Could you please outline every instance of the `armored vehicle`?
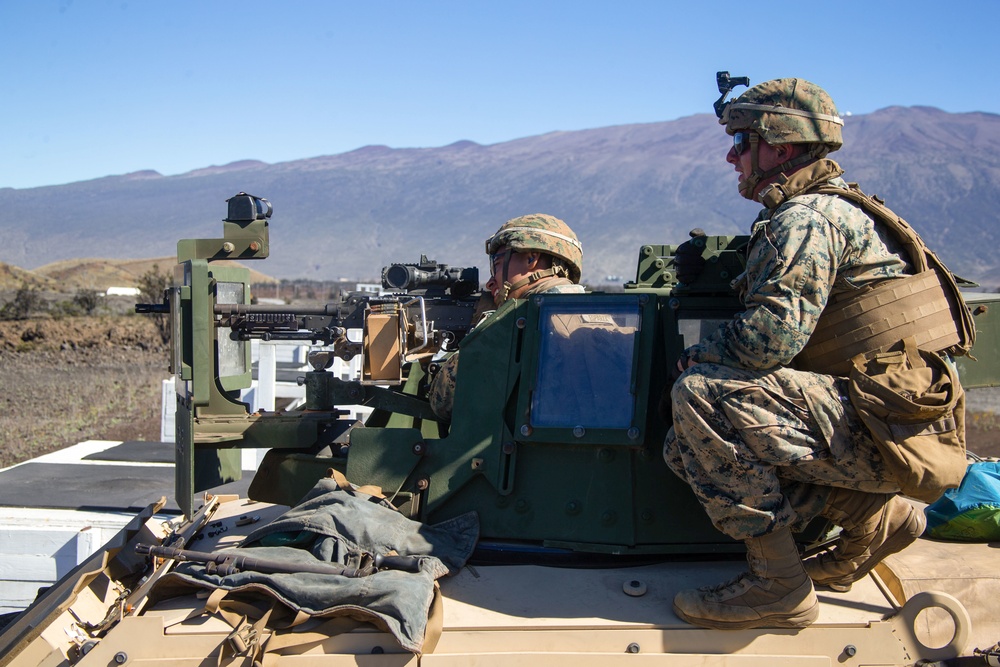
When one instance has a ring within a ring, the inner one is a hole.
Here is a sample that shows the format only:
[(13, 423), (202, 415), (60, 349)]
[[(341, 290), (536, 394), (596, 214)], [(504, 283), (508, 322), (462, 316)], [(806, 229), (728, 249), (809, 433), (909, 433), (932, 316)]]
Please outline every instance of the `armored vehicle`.
[[(176, 500), (184, 515), (165, 521), (153, 504), (102, 550), (47, 591), (0, 634), (0, 665), (714, 665), (860, 665), (998, 664), (1000, 582), (992, 545), (921, 541), (886, 560), (845, 592), (820, 592), (820, 619), (805, 629), (708, 630), (685, 624), (670, 609), (675, 592), (741, 572), (742, 547), (715, 530), (689, 490), (662, 462), (661, 448), (668, 425), (657, 408), (672, 364), (682, 350), (741, 308), (728, 285), (742, 271), (745, 237), (701, 237), (706, 267), (696, 284), (677, 283), (673, 244), (640, 247), (635, 278), (616, 293), (548, 294), (508, 302), (482, 319), (477, 273), (427, 260), (385, 268), (383, 295), (354, 295), (314, 309), (254, 303), (247, 269), (217, 264), (219, 259), (260, 260), (269, 254), (270, 203), (242, 192), (231, 199), (222, 238), (179, 241), (174, 284), (151, 310), (170, 314), (173, 330), (170, 367), (176, 381)], [(239, 394), (252, 383), (250, 345), (252, 338), (302, 340), (314, 345), (301, 409), (252, 413)], [(995, 384), (997, 309), (988, 295), (974, 306), (979, 334), (975, 356), (961, 367), (968, 386)], [(440, 422), (426, 401), (427, 383), (443, 353), (461, 349), (452, 422)], [(242, 448), (268, 448), (245, 497), (205, 492), (240, 478)], [(820, 549), (835, 537), (829, 525), (815, 521), (797, 537), (803, 554)], [(327, 370), (335, 358), (363, 357), (361, 377), (344, 380)], [(371, 409), (363, 423), (346, 415), (347, 404)]]

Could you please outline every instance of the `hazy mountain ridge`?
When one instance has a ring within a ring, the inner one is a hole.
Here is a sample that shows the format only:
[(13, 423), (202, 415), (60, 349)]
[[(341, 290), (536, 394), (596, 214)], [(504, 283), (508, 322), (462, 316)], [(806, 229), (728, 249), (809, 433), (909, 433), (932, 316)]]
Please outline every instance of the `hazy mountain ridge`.
[[(271, 258), (252, 267), (273, 276), (325, 279), (377, 277), (384, 264), (416, 261), (421, 252), (450, 265), (483, 265), (483, 240), (510, 216), (543, 211), (565, 219), (579, 234), (585, 247), (585, 280), (596, 283), (608, 274), (631, 278), (641, 244), (679, 242), (693, 226), (715, 234), (745, 233), (758, 208), (737, 195), (734, 169), (724, 159), (730, 141), (712, 115), (703, 114), (666, 122), (552, 133), (491, 145), (460, 141), (444, 147), (395, 149), (372, 145), (346, 153), (271, 164), (247, 160), (167, 177), (147, 172), (27, 190), (0, 189), (5, 244), (0, 249), (0, 260), (28, 268), (75, 257), (100, 256), (127, 258), (172, 255), (178, 238), (219, 237), (226, 198), (241, 190), (269, 198), (275, 207), (271, 225)], [(974, 278), (1000, 277), (1000, 260), (992, 250), (1000, 207), (1000, 158), (994, 149), (1000, 139), (1000, 116), (982, 113), (953, 114), (926, 107), (891, 107), (871, 114), (849, 117), (844, 131), (847, 148), (833, 155), (847, 171), (844, 177), (881, 196), (916, 228), (955, 271)]]

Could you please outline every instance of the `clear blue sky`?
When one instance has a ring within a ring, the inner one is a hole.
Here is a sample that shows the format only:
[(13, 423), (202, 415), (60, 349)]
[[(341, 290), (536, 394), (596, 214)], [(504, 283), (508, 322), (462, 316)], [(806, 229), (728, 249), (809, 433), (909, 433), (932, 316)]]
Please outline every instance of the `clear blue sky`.
[(548, 132), (667, 120), (709, 111), (716, 96), (714, 73), (722, 68), (757, 82), (781, 76), (800, 76), (827, 88), (843, 113), (865, 113), (891, 105), (930, 105), (954, 112), (999, 112), (1000, 1), (933, 1), (749, 2), (559, 1), (199, 0), (0, 0), (2, 99), (0, 106), (0, 187), (28, 188), (150, 169), (169, 175), (248, 158), (274, 162), (345, 152), (369, 144), (409, 147), (439, 146), (465, 139), (487, 144)]

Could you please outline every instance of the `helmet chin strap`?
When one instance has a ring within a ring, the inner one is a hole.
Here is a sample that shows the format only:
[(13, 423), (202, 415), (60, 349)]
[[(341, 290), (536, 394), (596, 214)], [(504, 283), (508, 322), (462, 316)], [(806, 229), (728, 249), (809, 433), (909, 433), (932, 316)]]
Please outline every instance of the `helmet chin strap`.
[(498, 293), (501, 297), (500, 302), (497, 304), (506, 302), (509, 298), (517, 298), (519, 292), (525, 288), (543, 279), (553, 276), (569, 277), (565, 268), (560, 265), (541, 270), (535, 271), (514, 283), (509, 282), (509, 264), (514, 251), (508, 250), (503, 264), (502, 283), (502, 287)]
[(767, 171), (761, 171), (759, 164), (759, 148), (760, 136), (754, 131), (750, 137), (751, 163), (751, 173), (738, 185), (741, 196), (752, 201), (757, 201), (754, 193), (759, 183), (790, 170), (823, 156), (814, 154), (815, 150), (811, 150), (778, 165)]

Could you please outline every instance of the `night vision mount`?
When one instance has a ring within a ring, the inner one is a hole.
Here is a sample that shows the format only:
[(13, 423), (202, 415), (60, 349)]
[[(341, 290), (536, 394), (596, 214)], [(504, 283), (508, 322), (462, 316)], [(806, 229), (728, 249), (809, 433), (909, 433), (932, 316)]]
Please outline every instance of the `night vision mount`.
[(721, 95), (719, 99), (714, 104), (714, 108), (718, 118), (722, 118), (727, 105), (726, 98), (735, 87), (741, 85), (749, 87), (750, 83), (749, 77), (730, 77), (729, 71), (720, 71), (716, 75), (718, 89)]

